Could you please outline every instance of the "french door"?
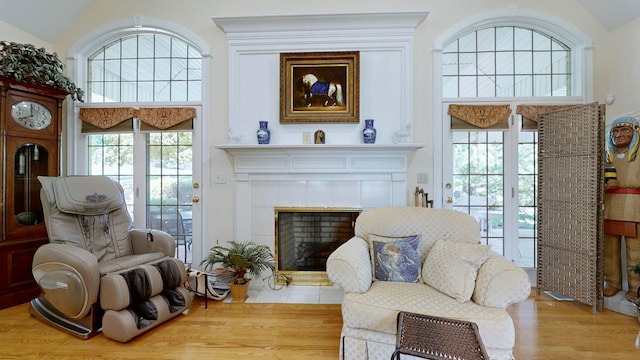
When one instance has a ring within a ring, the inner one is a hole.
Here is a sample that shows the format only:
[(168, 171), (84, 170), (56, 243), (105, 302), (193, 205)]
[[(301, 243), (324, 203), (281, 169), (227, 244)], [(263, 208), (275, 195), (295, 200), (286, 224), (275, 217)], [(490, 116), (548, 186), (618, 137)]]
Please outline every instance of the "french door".
[(193, 165), (200, 162), (199, 144), (201, 140), (194, 131), (161, 131), (92, 134), (87, 136), (88, 175), (106, 175), (119, 182), (125, 190), (125, 199), (136, 228), (160, 229), (167, 232), (173, 236), (177, 246), (175, 256), (187, 263), (192, 263), (192, 246), (194, 237), (199, 235), (201, 212), (198, 202), (200, 195), (200, 167)]
[(461, 131), (451, 131), (451, 120), (447, 112), (449, 103), (443, 103), (442, 138), (443, 207), (458, 210), (472, 215), (479, 223), (483, 243), (491, 245), (493, 250), (508, 257), (523, 267), (534, 268), (536, 261), (536, 203), (537, 181), (537, 134), (533, 132), (520, 132), (520, 117), (515, 115), (516, 104), (511, 104), (512, 113), (507, 130), (489, 130), (477, 129)]

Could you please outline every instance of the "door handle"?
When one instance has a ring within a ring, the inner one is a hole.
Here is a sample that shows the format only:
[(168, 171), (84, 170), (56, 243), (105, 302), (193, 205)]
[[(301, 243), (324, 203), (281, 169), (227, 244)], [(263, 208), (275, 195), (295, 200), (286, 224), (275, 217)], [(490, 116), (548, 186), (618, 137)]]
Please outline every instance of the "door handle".
[(200, 199), (199, 196), (193, 196), (192, 198), (192, 202), (195, 203), (199, 202)]
[(445, 202), (447, 203), (451, 203), (453, 202), (453, 198), (449, 196), (445, 197)]

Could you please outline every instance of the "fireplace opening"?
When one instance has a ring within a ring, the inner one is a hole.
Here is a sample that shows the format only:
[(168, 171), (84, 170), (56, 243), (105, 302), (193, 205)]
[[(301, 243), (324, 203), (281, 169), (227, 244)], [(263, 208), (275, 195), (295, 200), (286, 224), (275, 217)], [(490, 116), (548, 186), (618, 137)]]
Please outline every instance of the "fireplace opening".
[(275, 215), (275, 237), (276, 277), (278, 281), (301, 285), (331, 285), (330, 281), (326, 275), (326, 261), (329, 255), (339, 246), (354, 236), (355, 220), (362, 210), (358, 208), (326, 207), (275, 207), (274, 211)]

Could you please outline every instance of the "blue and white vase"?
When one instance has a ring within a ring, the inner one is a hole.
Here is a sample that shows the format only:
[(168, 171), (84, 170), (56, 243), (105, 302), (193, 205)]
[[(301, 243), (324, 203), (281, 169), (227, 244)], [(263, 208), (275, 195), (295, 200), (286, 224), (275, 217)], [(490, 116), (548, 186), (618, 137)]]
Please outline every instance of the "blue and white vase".
[(373, 119), (366, 119), (365, 122), (365, 127), (362, 132), (363, 136), (363, 142), (366, 144), (374, 144), (376, 139), (376, 134), (377, 132), (373, 125), (374, 121)]
[(270, 142), (270, 131), (268, 128), (268, 122), (266, 121), (259, 121), (259, 128), (257, 131), (257, 138), (258, 144), (269, 144)]

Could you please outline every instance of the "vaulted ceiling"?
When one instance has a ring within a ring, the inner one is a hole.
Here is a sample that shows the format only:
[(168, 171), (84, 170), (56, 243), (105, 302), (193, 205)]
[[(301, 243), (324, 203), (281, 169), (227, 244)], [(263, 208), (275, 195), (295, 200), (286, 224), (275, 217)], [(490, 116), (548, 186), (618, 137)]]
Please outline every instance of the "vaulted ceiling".
[[(93, 2), (98, 0), (12, 0), (0, 0), (0, 20), (10, 24), (50, 43), (56, 43), (60, 37), (67, 29)], [(636, 0), (576, 0), (607, 29), (614, 29), (640, 16), (640, 2)]]

